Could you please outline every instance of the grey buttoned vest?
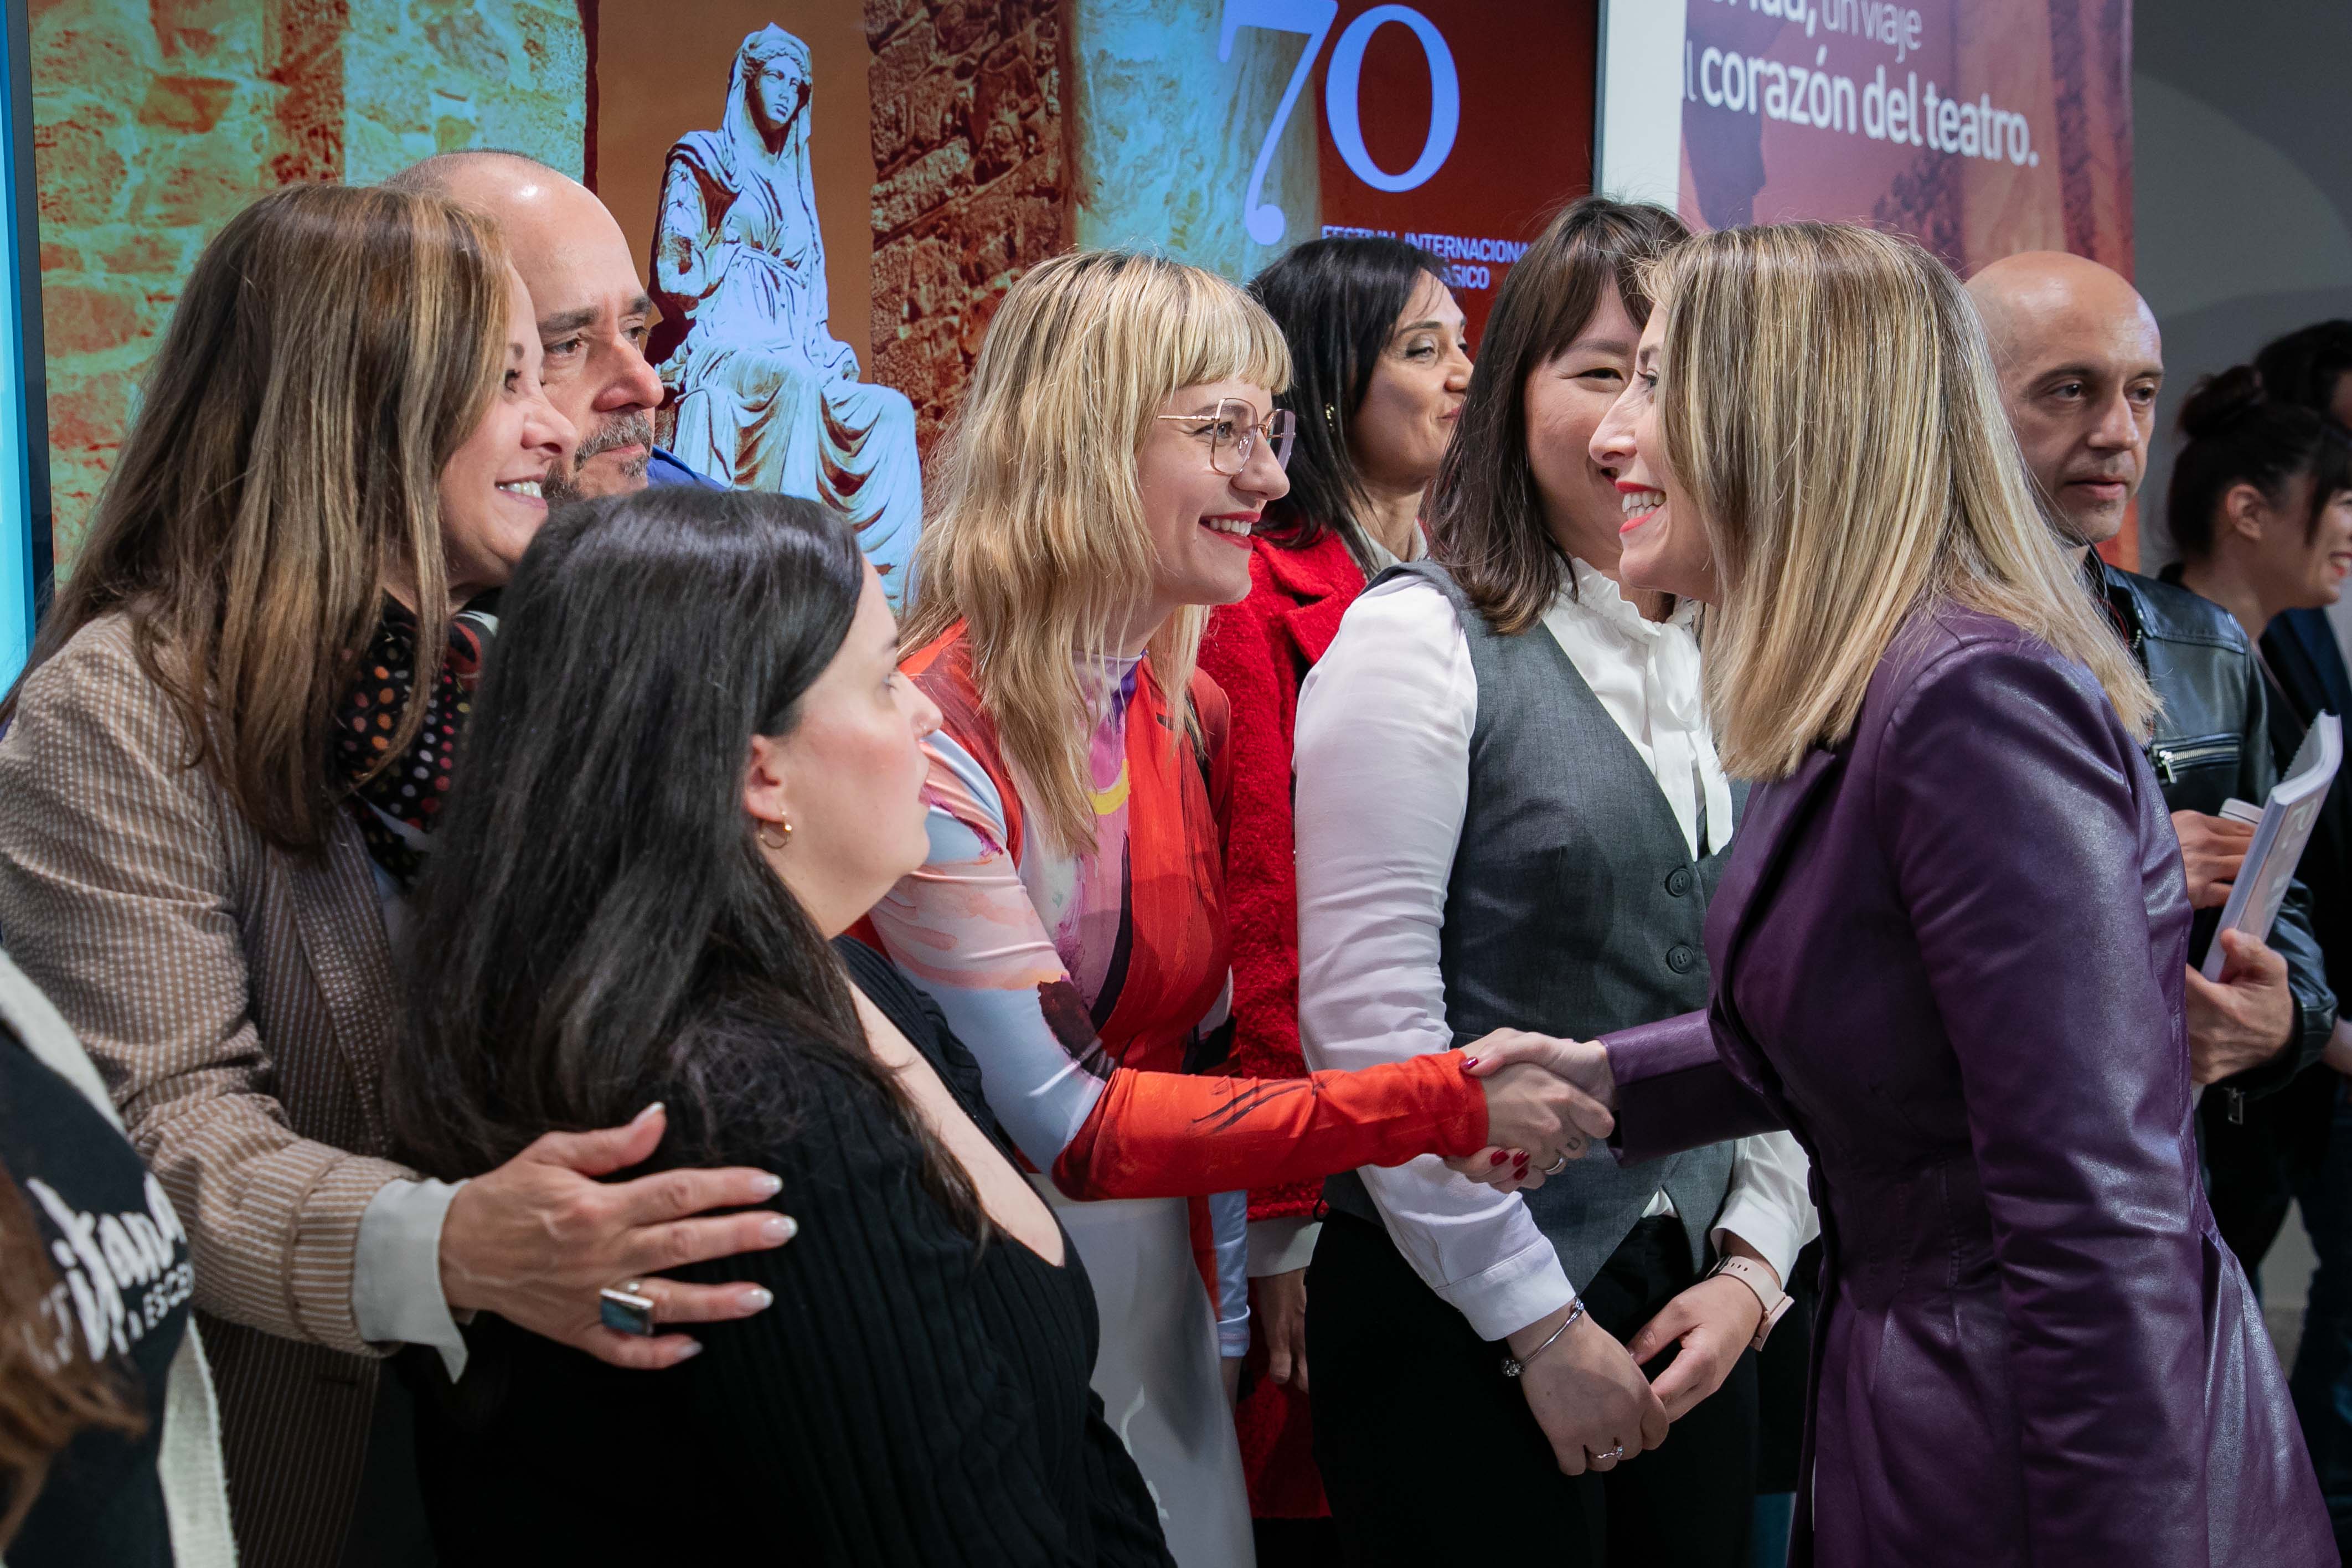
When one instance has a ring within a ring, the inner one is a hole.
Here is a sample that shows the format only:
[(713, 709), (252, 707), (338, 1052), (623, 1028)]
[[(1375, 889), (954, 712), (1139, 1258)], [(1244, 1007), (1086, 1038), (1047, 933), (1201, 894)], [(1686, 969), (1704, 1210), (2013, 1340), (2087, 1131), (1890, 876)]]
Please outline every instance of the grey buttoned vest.
[[(1424, 560), (1391, 568), (1380, 582), (1408, 573), (1428, 581), (1454, 602), (1475, 678), (1478, 710), (1469, 745), (1467, 805), (1449, 881), (1440, 943), (1447, 1022), (1456, 1049), (1501, 1026), (1584, 1039), (1706, 1006), (1709, 977), (1702, 925), (1725, 856), (1691, 859), (1679, 825), (1649, 769), (1552, 636), (1539, 626), (1517, 637), (1497, 637), (1442, 567)], [(1723, 1143), (1625, 1168), (1600, 1149), (1524, 1198), (1577, 1287), (1592, 1279), (1662, 1186), (1681, 1215), (1696, 1268), (1729, 1184), (1733, 1145)], [(1361, 1178), (1351, 1170), (1328, 1179), (1324, 1195), (1331, 1207), (1380, 1223)]]

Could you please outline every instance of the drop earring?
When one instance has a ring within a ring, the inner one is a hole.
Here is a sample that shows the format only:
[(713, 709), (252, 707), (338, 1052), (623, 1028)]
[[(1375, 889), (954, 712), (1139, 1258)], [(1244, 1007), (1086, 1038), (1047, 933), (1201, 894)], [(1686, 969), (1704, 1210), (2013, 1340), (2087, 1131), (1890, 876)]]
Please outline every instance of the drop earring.
[[(763, 847), (772, 850), (781, 850), (785, 847), (793, 832), (793, 826), (787, 819), (775, 824), (761, 823), (755, 830), (755, 837)], [(773, 841), (770, 840), (769, 835), (772, 830), (780, 830)]]

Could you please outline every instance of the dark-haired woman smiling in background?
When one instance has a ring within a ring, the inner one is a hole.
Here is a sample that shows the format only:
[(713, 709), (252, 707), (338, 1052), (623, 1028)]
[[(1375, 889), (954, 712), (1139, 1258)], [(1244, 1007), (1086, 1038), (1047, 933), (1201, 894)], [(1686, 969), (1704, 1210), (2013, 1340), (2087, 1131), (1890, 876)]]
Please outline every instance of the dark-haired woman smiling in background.
[[(2242, 365), (2211, 378), (2193, 391), (2179, 415), (2185, 441), (2173, 466), (2167, 523), (2184, 560), (2164, 574), (2229, 610), (2262, 650), (2272, 752), (2284, 771), (2320, 711), (2336, 709), (2303, 643), (2279, 619), (2291, 609), (2320, 609), (2339, 598), (2352, 558), (2352, 436), (2315, 408), (2271, 398), (2263, 376)], [(2344, 1413), (2352, 1392), (2352, 1093), (2345, 1084), (2352, 1061), (2341, 1027), (2324, 1058), (2277, 1094), (2248, 1106), (2243, 1124), (2204, 1117), (2213, 1207), (2224, 1237), (2250, 1272), (2258, 1268), (2294, 1199), (2319, 1257), (2290, 1387), (2341, 1550), (2352, 1549), (2352, 1425)], [(2331, 987), (2342, 997), (2352, 984), (2352, 891), (2347, 886), (2347, 855), (2352, 855), (2352, 793), (2339, 772), (2299, 867)]]
[(896, 625), (849, 530), (813, 503), (764, 494), (659, 489), (574, 510), (549, 525), (504, 601), (500, 641), (468, 737), (467, 762), (420, 893), (417, 1041), (394, 1075), (394, 1122), (424, 1167), (451, 1175), (507, 1157), (549, 1128), (603, 1127), (661, 1100), (672, 1127), (656, 1166), (728, 1151), (777, 1172), (803, 1229), (794, 1247), (697, 1268), (696, 1279), (751, 1282), (777, 1304), (751, 1322), (706, 1329), (703, 1356), (669, 1378), (635, 1378), (487, 1318), (471, 1331), (480, 1367), (426, 1407), (417, 1453), (443, 1562), (711, 1562), (753, 1542), (764, 1555), (803, 1564), (1160, 1564), (1170, 1562), (1140, 1478), (1087, 1387), (1098, 1331), (1089, 1281), (1049, 1208), (1020, 1175), (980, 1097), (978, 1068), (928, 1004), (872, 952), (837, 937), (926, 856), (923, 740), (940, 715), (898, 670)]
[(2185, 443), (2176, 460), (2168, 498), (2168, 522), (2183, 564), (2167, 574), (2228, 609), (2255, 641), (2275, 616), (2292, 608), (2321, 608), (2340, 597), (2352, 557), (2352, 435), (2310, 408), (2270, 399), (2256, 371), (2242, 365), (2208, 379), (2192, 393), (2179, 416)]
[[(1446, 450), (1471, 376), (1463, 314), (1444, 281), (1444, 264), (1426, 250), (1390, 238), (1334, 237), (1304, 243), (1253, 279), (1248, 289), (1282, 328), (1292, 356), (1293, 383), (1274, 402), (1293, 413), (1298, 436), (1286, 468), (1290, 493), (1271, 502), (1251, 539), (1249, 596), (1213, 613), (1201, 648), (1201, 664), (1232, 703), (1233, 807), (1224, 856), (1234, 953), (1234, 1062), (1239, 1072), (1265, 1079), (1305, 1074), (1298, 1039), (1297, 925), (1292, 844), (1292, 733), (1299, 684), (1329, 644), (1348, 606), (1386, 566), (1424, 554), (1419, 519), (1423, 494)], [(1329, 1514), (1312, 1460), (1304, 1347), (1305, 1268), (1317, 1236), (1319, 1182), (1255, 1190), (1249, 1206), (1253, 1315), (1259, 1325), (1249, 1366), (1265, 1375), (1246, 1392), (1236, 1415), (1253, 1514), (1262, 1521), (1315, 1520)], [(1280, 1532), (1307, 1527), (1259, 1524), (1261, 1552), (1277, 1554)]]

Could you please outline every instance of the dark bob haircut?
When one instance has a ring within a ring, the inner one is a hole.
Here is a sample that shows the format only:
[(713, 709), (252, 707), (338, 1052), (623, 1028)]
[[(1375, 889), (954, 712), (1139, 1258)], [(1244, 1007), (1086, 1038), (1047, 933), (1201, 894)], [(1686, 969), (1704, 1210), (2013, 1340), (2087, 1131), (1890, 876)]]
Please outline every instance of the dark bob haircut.
[(1576, 340), (1613, 289), (1638, 327), (1646, 322), (1650, 310), (1642, 268), (1689, 235), (1680, 219), (1662, 207), (1588, 195), (1561, 211), (1507, 273), (1488, 320), (1456, 432), (1433, 489), (1433, 551), (1498, 635), (1518, 635), (1537, 624), (1558, 593), (1567, 562), (1547, 525), (1528, 447), (1525, 390), (1529, 376)]

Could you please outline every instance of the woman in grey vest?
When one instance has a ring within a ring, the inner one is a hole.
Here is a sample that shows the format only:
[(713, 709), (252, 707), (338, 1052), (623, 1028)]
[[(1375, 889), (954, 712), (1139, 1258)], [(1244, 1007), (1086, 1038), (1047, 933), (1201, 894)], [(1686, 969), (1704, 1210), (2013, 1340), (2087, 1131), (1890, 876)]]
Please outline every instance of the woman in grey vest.
[[(1587, 453), (1592, 432), (1627, 382), (1646, 306), (1636, 270), (1685, 233), (1670, 213), (1591, 197), (1565, 210), (1510, 272), (1496, 302), (1432, 513), (1436, 560), (1395, 568), (1356, 604), (1301, 693), (1296, 743), (1301, 1037), (1311, 1067), (1357, 1066), (1457, 1047), (1503, 1026), (1581, 1039), (1702, 1005), (1708, 983), (1701, 927), (1736, 813), (1701, 708), (1695, 605), (1618, 588), (1619, 486)], [(1469, 1163), (1429, 1160), (1335, 1176), (1309, 1280), (1307, 1330), (1318, 1457), (1350, 1561), (1370, 1563), (1496, 1559), (1727, 1567), (1746, 1560), (1757, 1428), (1753, 1355), (1785, 1301), (1780, 1284), (1814, 1226), (1802, 1152), (1782, 1133), (1715, 1145), (1629, 1170), (1592, 1160), (1540, 1173), (1524, 1193), (1469, 1180)], [(1475, 1540), (1464, 1538), (1461, 1503), (1426, 1485), (1430, 1444), (1469, 1437), (1480, 1479)]]

